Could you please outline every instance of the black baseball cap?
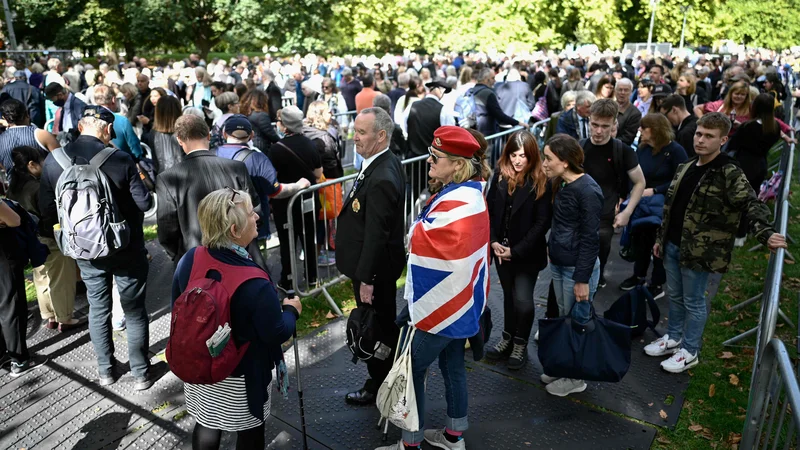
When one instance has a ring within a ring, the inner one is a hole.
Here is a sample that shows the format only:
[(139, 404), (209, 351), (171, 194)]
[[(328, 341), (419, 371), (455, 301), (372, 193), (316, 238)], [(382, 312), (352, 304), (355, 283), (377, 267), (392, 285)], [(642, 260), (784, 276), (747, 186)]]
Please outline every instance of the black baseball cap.
[[(101, 106), (87, 106), (84, 111), (81, 117), (83, 118), (88, 117), (93, 117), (101, 120), (109, 124), (113, 125), (115, 121), (115, 117), (112, 111), (105, 107)], [(114, 129), (112, 126), (111, 131), (111, 139), (116, 139), (116, 134)]]
[(671, 95), (673, 92), (670, 86), (666, 84), (656, 84), (652, 89), (652, 97), (658, 97)]
[(444, 93), (446, 94), (450, 92), (451, 91), (451, 87), (444, 82), (439, 80), (435, 80), (437, 81), (432, 81), (425, 84), (425, 87), (429, 89), (438, 88), (440, 88), (444, 89)]

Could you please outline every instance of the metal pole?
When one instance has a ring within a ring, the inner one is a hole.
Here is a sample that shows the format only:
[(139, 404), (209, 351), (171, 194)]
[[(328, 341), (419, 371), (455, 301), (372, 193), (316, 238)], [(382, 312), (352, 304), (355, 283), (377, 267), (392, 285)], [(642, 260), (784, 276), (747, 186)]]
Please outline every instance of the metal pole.
[(691, 6), (685, 5), (687, 6), (681, 6), (681, 9), (684, 15), (683, 20), (681, 35), (680, 42), (680, 49), (683, 50), (684, 48), (685, 26), (686, 28), (687, 14), (690, 7)]
[(658, 3), (659, 0), (650, 0), (650, 5), (652, 10), (651, 15), (650, 25), (648, 37), (647, 48), (648, 53), (652, 54), (651, 46), (652, 44), (652, 40), (654, 25), (655, 14), (657, 9)]
[(300, 370), (299, 345), (296, 328), (293, 333), (293, 341), (295, 357), (295, 367), (297, 383), (297, 389), (299, 400), (303, 446), (304, 450), (308, 450), (307, 435), (307, 431), (304, 410), (304, 403), (302, 387), (301, 383)]
[(12, 18), (11, 11), (8, 4), (8, 0), (3, 0), (4, 13), (5, 15), (8, 31), (8, 36), (10, 45), (12, 50), (17, 50), (17, 44), (13, 24)]

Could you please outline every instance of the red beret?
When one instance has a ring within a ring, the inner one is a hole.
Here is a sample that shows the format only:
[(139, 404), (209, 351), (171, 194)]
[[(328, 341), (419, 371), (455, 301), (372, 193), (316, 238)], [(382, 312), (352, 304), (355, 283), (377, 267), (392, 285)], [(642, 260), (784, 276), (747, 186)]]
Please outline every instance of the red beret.
[(480, 145), (473, 135), (465, 129), (457, 126), (442, 126), (435, 131), (432, 147), (438, 150), (451, 155), (466, 158), (472, 158), (475, 152), (480, 149)]

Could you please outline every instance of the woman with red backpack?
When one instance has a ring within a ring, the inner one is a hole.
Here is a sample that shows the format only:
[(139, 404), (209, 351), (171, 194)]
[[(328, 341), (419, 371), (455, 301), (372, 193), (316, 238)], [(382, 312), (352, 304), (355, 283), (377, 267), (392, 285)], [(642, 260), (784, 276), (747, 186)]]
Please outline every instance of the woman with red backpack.
[(277, 368), (279, 386), (285, 390), (286, 373), (281, 345), (291, 337), (302, 308), (299, 298), (285, 299), (281, 304), (268, 274), (252, 261), (245, 247), (256, 238), (258, 217), (246, 192), (225, 188), (210, 193), (199, 203), (198, 216), (202, 233), (202, 245), (191, 250), (183, 256), (178, 264), (173, 281), (172, 296), (173, 307), (171, 333), (166, 355), (173, 373), (185, 382), (184, 392), (188, 411), (196, 420), (192, 441), (193, 450), (219, 449), (222, 431), (237, 432), (237, 449), (263, 449), (265, 445), (264, 423), (270, 412), (270, 394), (272, 390), (272, 369)]

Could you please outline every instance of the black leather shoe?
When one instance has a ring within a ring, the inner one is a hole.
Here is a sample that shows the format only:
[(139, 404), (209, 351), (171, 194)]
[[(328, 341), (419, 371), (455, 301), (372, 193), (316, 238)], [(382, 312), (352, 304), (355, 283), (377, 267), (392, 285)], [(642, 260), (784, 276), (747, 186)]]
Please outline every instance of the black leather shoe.
[(345, 399), (348, 404), (359, 405), (375, 405), (376, 399), (376, 395), (367, 391), (363, 388), (362, 389), (347, 394)]

